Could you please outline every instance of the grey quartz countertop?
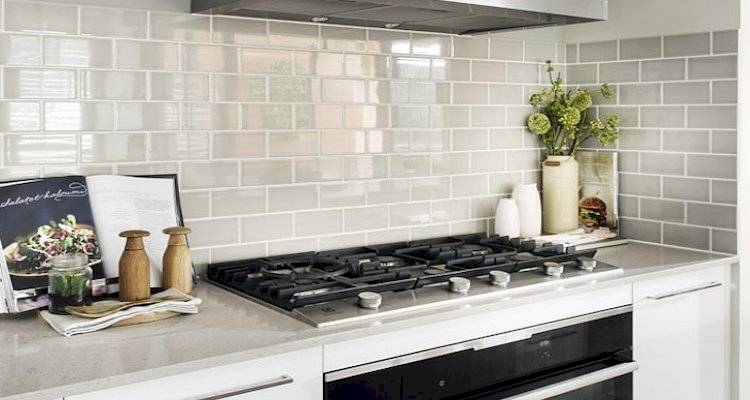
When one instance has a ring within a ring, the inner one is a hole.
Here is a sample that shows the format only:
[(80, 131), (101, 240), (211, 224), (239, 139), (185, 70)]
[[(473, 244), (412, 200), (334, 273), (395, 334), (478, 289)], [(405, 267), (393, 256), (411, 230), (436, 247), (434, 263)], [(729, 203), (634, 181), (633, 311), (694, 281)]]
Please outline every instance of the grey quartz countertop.
[[(195, 294), (203, 300), (199, 314), (174, 318), (150, 324), (109, 329), (95, 333), (68, 338), (58, 335), (33, 313), (0, 317), (0, 400), (47, 400), (192, 371), (243, 361), (372, 334), (376, 334), (428, 323), (468, 312), (482, 312), (482, 306), (469, 311), (449, 309), (421, 314), (406, 314), (386, 320), (319, 329), (204, 282), (197, 286)], [(639, 279), (734, 262), (737, 258), (641, 243), (631, 244), (602, 249), (597, 254), (597, 259), (624, 268), (622, 275), (597, 283), (597, 287), (620, 284)], [(591, 290), (589, 286), (562, 291), (527, 294), (503, 303), (502, 307), (512, 307), (579, 290)]]

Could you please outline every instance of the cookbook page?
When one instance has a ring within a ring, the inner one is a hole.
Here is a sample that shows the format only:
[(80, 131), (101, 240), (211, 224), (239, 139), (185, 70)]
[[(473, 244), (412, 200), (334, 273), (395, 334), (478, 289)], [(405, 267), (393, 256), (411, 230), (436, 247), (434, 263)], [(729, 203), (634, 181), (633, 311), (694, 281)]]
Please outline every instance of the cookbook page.
[(119, 277), (119, 259), (125, 246), (125, 239), (119, 237), (119, 233), (126, 230), (138, 229), (150, 231), (151, 236), (144, 238), (145, 249), (151, 260), (151, 287), (161, 287), (162, 256), (167, 246), (168, 236), (162, 233), (163, 228), (178, 225), (178, 209), (176, 189), (174, 179), (118, 176), (93, 176), (87, 178), (90, 200), (99, 238), (106, 277)]

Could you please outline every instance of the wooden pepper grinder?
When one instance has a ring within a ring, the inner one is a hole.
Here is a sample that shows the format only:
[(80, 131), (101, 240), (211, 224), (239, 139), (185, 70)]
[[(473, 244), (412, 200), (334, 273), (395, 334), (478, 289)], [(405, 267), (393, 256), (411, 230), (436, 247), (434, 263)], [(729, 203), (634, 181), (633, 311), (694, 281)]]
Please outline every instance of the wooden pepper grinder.
[(120, 233), (119, 236), (126, 238), (125, 248), (119, 262), (119, 300), (125, 302), (144, 300), (150, 298), (150, 261), (144, 247), (143, 238), (150, 235), (149, 231), (139, 230), (128, 230)]
[(190, 228), (177, 226), (164, 229), (163, 232), (170, 236), (163, 258), (163, 268), (162, 285), (163, 289), (173, 288), (177, 289), (186, 294), (191, 293), (193, 289), (192, 270), (192, 261), (190, 251), (188, 247), (186, 235), (192, 232)]

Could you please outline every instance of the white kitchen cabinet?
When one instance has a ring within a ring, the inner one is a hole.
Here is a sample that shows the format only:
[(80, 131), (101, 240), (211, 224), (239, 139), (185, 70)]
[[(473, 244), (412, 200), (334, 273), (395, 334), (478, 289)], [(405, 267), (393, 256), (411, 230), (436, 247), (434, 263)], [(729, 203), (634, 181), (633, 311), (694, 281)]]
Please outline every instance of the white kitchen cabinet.
[(65, 400), (142, 400), (147, 399), (174, 400), (284, 400), (292, 399), (299, 400), (319, 400), (323, 398), (322, 348), (313, 348), (255, 360), (218, 367), (127, 385), (84, 394), (66, 397)]
[(728, 399), (730, 395), (730, 332), (730, 266), (718, 267), (636, 283), (633, 288), (634, 308), (633, 338), (634, 358), (640, 367), (634, 374), (634, 400), (671, 400)]

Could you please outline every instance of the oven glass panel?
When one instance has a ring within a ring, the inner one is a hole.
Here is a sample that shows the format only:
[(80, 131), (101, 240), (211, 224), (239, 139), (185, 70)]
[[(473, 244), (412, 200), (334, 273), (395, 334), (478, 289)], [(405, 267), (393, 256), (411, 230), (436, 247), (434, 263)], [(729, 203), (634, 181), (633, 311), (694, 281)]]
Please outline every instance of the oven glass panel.
[[(632, 313), (625, 313), (535, 334), (528, 339), (480, 350), (468, 350), (325, 383), (326, 400), (385, 400), (488, 399), (497, 400), (575, 377), (629, 360), (632, 343)], [(582, 397), (572, 397), (580, 400), (591, 398), (602, 399), (630, 399), (632, 389), (628, 383), (629, 377), (579, 390)], [(600, 394), (611, 392), (625, 397), (614, 397)], [(593, 397), (587, 397), (586, 393), (598, 394)]]

